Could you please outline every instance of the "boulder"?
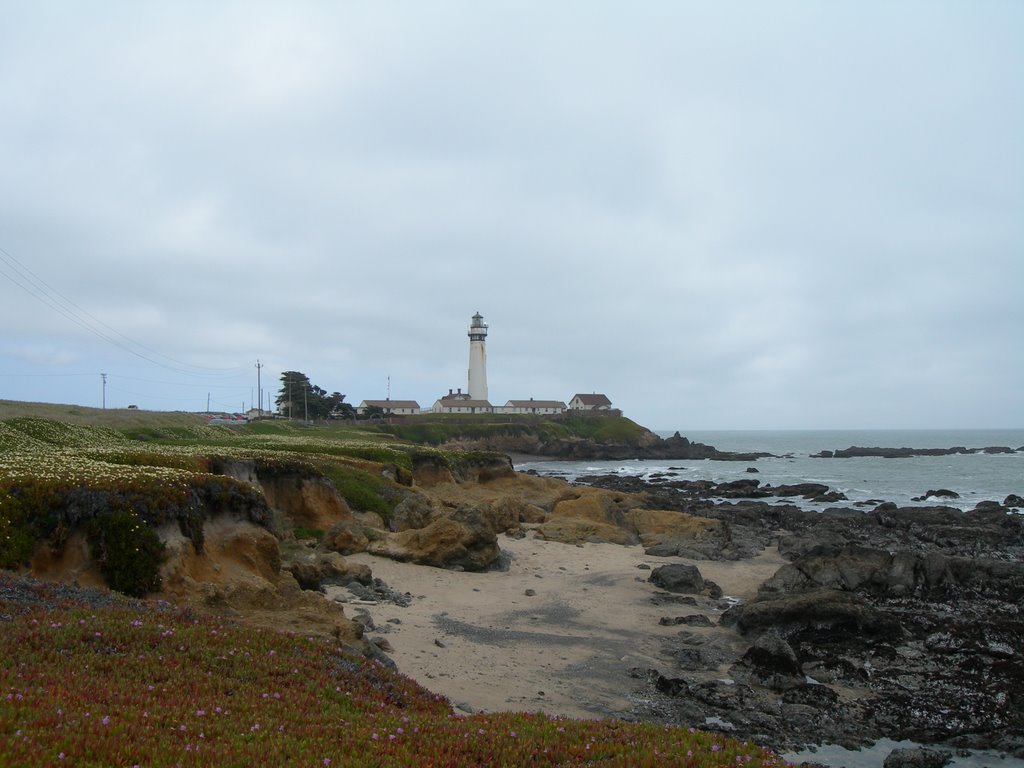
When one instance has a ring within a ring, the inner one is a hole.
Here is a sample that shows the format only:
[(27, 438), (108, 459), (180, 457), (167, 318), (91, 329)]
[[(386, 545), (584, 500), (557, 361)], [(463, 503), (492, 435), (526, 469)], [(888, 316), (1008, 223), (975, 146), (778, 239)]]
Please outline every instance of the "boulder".
[(419, 493), (411, 493), (396, 505), (390, 519), (389, 526), (392, 531), (399, 531), (422, 528), (427, 526), (435, 516), (434, 508), (429, 498)]
[(888, 635), (898, 633), (898, 628), (880, 612), (869, 605), (865, 600), (854, 593), (832, 589), (816, 589), (811, 591), (782, 595), (762, 594), (753, 600), (729, 610), (722, 618), (722, 623), (728, 625), (735, 624), (743, 634), (775, 630), (783, 637), (789, 637), (803, 629), (855, 631), (859, 633)]
[(492, 503), (479, 505), (480, 512), (486, 519), (495, 533), (501, 533), (518, 529), (524, 518), (534, 518), (534, 508), (522, 500), (509, 496), (503, 496)]
[(684, 594), (705, 594), (714, 598), (720, 597), (722, 593), (720, 587), (712, 582), (704, 579), (696, 566), (681, 564), (667, 564), (654, 569), (649, 577), (648, 581), (669, 592)]
[(690, 614), (685, 616), (663, 617), (659, 620), (659, 625), (664, 626), (674, 626), (683, 625), (699, 627), (710, 627), (714, 625), (709, 618), (702, 614)]
[(325, 584), (345, 584), (353, 580), (363, 584), (368, 584), (373, 580), (370, 566), (363, 564), (348, 563), (338, 552), (311, 552), (301, 556), (284, 566), (284, 570), (289, 571), (303, 590), (318, 590)]
[(325, 535), (322, 541), (322, 545), (329, 550), (345, 555), (366, 551), (370, 539), (365, 528), (354, 521), (341, 521), (332, 526)]
[(589, 492), (577, 497), (558, 501), (547, 519), (537, 530), (539, 538), (566, 543), (602, 542), (631, 545), (639, 542), (639, 538), (627, 517), (624, 509), (627, 505), (620, 495), (604, 492)]
[(547, 517), (547, 513), (544, 509), (537, 505), (524, 502), (523, 506), (520, 510), (520, 522), (526, 524), (538, 524), (543, 522)]
[(949, 763), (952, 757), (952, 753), (944, 750), (938, 750), (921, 747), (914, 748), (900, 748), (894, 749), (888, 754), (883, 763), (883, 768), (942, 768)]
[(472, 571), (485, 570), (498, 560), (500, 553), (495, 532), (486, 518), (476, 508), (462, 508), (450, 516), (437, 518), (424, 528), (407, 530), (388, 534), (381, 539), (370, 543), (367, 548), (369, 553), (405, 562), (451, 568), (456, 567)]
[(691, 553), (702, 559), (717, 559), (721, 551), (726, 547), (730, 540), (729, 528), (723, 521), (691, 515), (683, 512), (664, 510), (634, 509), (625, 514), (627, 521), (635, 530), (642, 544), (646, 547), (666, 547), (675, 553), (684, 552)]
[[(920, 554), (908, 552), (895, 552), (859, 547), (814, 547), (790, 564), (783, 566), (759, 588), (764, 593), (786, 593), (823, 588), (836, 590), (855, 591), (885, 597), (903, 597), (926, 594), (942, 599), (961, 592), (1015, 600), (1024, 597), (1024, 564), (980, 558), (953, 557), (939, 553)], [(788, 548), (790, 542), (784, 539)]]
[(938, 498), (959, 499), (960, 495), (952, 490), (946, 489), (938, 489), (934, 490), (930, 489), (925, 494), (911, 499), (918, 502), (927, 500), (929, 498)]
[(537, 528), (536, 536), (541, 539), (569, 544), (596, 543), (609, 543), (625, 545), (632, 545), (638, 543), (638, 537), (631, 531), (615, 525), (576, 518), (562, 518), (546, 521)]
[(805, 675), (800, 662), (794, 650), (786, 640), (775, 630), (771, 630), (758, 636), (737, 665), (733, 667), (732, 674), (735, 679), (751, 684), (762, 685), (774, 690), (784, 690), (805, 684)]

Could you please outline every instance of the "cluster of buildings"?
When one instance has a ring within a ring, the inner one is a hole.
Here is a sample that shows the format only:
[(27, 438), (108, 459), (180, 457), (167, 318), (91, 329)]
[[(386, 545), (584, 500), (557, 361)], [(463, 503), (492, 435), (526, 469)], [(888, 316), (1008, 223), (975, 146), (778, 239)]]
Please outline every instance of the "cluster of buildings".
[(428, 408), (422, 408), (418, 402), (411, 400), (363, 400), (356, 409), (362, 415), (368, 412), (381, 412), (385, 415), (412, 415), (424, 413), (453, 414), (522, 414), (555, 415), (568, 412), (579, 413), (611, 413), (613, 409), (611, 401), (605, 394), (576, 394), (569, 401), (528, 399), (509, 400), (503, 405), (492, 404), (488, 398), (486, 371), (486, 352), (485, 345), (488, 327), (478, 311), (472, 318), (468, 333), (470, 345), (467, 391), (449, 389), (448, 393), (439, 398)]

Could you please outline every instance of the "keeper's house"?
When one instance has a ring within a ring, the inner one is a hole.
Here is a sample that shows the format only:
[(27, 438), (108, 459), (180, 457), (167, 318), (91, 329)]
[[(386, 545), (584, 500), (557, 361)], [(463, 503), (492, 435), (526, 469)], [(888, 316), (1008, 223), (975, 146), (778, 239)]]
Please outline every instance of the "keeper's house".
[(563, 401), (547, 400), (537, 400), (531, 398), (528, 400), (509, 400), (502, 408), (496, 408), (494, 411), (509, 414), (543, 414), (547, 415), (564, 413), (567, 409), (566, 405)]
[(612, 411), (612, 403), (606, 395), (602, 394), (577, 394), (570, 400), (569, 409), (573, 411)]
[(430, 412), (442, 414), (490, 414), (496, 410), (487, 399), (474, 399), (467, 393), (463, 393), (460, 388), (457, 392), (453, 392), (450, 388), (448, 394), (435, 401)]
[(422, 411), (419, 405), (416, 401), (408, 400), (394, 400), (387, 399), (383, 400), (362, 400), (357, 409), (357, 414), (363, 415), (371, 408), (378, 408), (382, 410), (385, 415), (411, 415), (418, 414)]

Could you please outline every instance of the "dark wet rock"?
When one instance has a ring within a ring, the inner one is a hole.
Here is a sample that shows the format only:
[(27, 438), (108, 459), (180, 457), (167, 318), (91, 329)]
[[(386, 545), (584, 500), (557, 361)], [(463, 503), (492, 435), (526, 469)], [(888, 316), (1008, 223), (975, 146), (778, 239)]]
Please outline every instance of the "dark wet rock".
[(728, 611), (723, 617), (723, 623), (735, 626), (744, 634), (773, 630), (785, 638), (805, 629), (887, 636), (899, 633), (899, 626), (855, 593), (832, 589), (820, 588), (813, 590), (788, 594), (763, 593), (756, 599)]
[(702, 614), (691, 614), (686, 616), (666, 617), (662, 617), (659, 621), (659, 625), (664, 626), (674, 626), (683, 625), (701, 627), (709, 627), (713, 626), (712, 621), (706, 616)]
[[(1024, 500), (1017, 494), (966, 511), (939, 503), (908, 507), (877, 499), (863, 509), (833, 506), (818, 512), (748, 494), (777, 493), (751, 477), (722, 487), (712, 482), (671, 479), (654, 486), (633, 477), (610, 482), (618, 490), (645, 494), (652, 509), (681, 511), (722, 522), (730, 534), (722, 552), (756, 554), (774, 545), (788, 562), (766, 581), (756, 598), (724, 610), (716, 630), (705, 629), (665, 642), (665, 670), (649, 672), (645, 703), (636, 705), (638, 717), (700, 728), (713, 727), (778, 748), (830, 742), (853, 748), (887, 738), (971, 749), (996, 749), (1024, 759), (1024, 532)], [(705, 597), (658, 592), (665, 601), (685, 597), (706, 608)], [(655, 550), (658, 555), (679, 555), (678, 547)]]
[(775, 690), (784, 690), (805, 684), (805, 675), (800, 662), (794, 650), (778, 632), (768, 631), (759, 636), (737, 664), (732, 667), (732, 674), (734, 678), (748, 684), (752, 683)]
[(655, 605), (685, 605), (694, 607), (698, 607), (698, 599), (691, 595), (685, 595), (671, 594), (663, 592), (655, 593), (651, 598), (651, 603)]
[(898, 748), (893, 750), (888, 754), (883, 763), (883, 768), (942, 768), (952, 760), (952, 752), (919, 747), (917, 748)]
[(954, 557), (942, 554), (918, 554), (907, 552), (893, 552), (868, 548), (823, 546), (812, 549), (782, 568), (760, 587), (763, 593), (783, 593), (820, 588), (861, 592), (886, 597), (897, 597), (931, 595), (941, 598), (957, 591), (966, 591), (970, 594), (997, 597), (1013, 601), (1024, 601), (1024, 564), (978, 558)]
[(973, 453), (963, 446), (948, 448), (905, 448), (861, 447), (853, 446), (846, 449), (837, 450), (832, 453), (834, 458), (866, 457), (899, 458), (918, 456), (937, 456)]
[(666, 648), (664, 655), (673, 660), (680, 671), (706, 671), (717, 670), (719, 666), (730, 661), (729, 653), (723, 649), (708, 645), (695, 646), (679, 643)]
[(669, 564), (654, 568), (648, 580), (657, 586), (669, 592), (685, 594), (705, 594), (713, 598), (719, 598), (722, 594), (720, 587), (712, 582), (704, 579), (696, 566), (680, 564)]
[(924, 501), (931, 498), (959, 499), (960, 495), (952, 490), (946, 489), (931, 490), (931, 489), (921, 496), (915, 497), (911, 500), (916, 501)]
[(839, 704), (839, 696), (833, 689), (826, 685), (815, 683), (805, 683), (787, 688), (783, 693), (781, 701), (785, 704), (796, 704), (824, 710), (834, 708)]

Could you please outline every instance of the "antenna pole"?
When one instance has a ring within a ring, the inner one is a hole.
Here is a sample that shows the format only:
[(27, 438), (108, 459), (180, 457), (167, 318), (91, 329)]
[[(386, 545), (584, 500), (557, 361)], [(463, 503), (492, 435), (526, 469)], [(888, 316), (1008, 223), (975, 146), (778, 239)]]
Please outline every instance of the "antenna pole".
[(256, 362), (257, 376), (257, 391), (259, 394), (259, 399), (258, 416), (262, 417), (262, 399), (261, 376), (261, 368), (263, 367), (258, 358)]

